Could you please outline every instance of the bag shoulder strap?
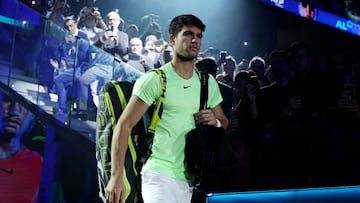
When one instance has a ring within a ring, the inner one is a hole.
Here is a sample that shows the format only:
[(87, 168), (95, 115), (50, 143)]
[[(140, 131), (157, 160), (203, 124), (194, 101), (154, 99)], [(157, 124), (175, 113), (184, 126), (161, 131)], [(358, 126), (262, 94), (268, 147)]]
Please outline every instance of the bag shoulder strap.
[(205, 109), (207, 109), (208, 93), (208, 80), (209, 76), (208, 73), (205, 73), (197, 71), (197, 73), (199, 77), (201, 82), (200, 97), (200, 110)]
[(155, 71), (158, 75), (160, 79), (161, 83), (161, 89), (160, 96), (157, 101), (156, 104), (152, 117), (150, 125), (148, 129), (148, 132), (154, 134), (158, 123), (160, 121), (163, 110), (163, 106), (165, 97), (166, 89), (166, 76), (163, 70), (161, 69), (153, 69), (150, 71)]

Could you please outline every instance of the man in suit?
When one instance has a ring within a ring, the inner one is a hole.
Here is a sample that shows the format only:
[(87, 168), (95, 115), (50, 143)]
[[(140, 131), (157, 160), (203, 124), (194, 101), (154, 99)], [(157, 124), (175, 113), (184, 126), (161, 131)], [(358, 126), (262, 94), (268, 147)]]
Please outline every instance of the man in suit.
[[(55, 89), (58, 95), (58, 102), (59, 106), (58, 113), (66, 115), (67, 111), (67, 91), (66, 86), (71, 85), (76, 79), (80, 77), (81, 73), (81, 68), (89, 62), (89, 48), (90, 44), (86, 33), (79, 30), (77, 26), (77, 22), (71, 17), (66, 17), (64, 24), (65, 29), (70, 32), (65, 34), (65, 40), (58, 48), (58, 60), (50, 59), (50, 62), (57, 71), (58, 69), (58, 75), (55, 76), (54, 81)], [(71, 96), (75, 96), (72, 91)]]

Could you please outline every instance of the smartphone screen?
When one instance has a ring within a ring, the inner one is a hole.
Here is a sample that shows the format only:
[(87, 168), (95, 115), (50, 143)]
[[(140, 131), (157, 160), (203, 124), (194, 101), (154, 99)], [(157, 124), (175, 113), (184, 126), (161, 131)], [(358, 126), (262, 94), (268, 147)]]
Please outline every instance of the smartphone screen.
[(129, 60), (133, 60), (137, 61), (140, 60), (140, 56), (138, 55), (133, 54), (129, 54)]
[(221, 51), (220, 53), (220, 57), (224, 59), (225, 59), (226, 55), (227, 55), (227, 51)]

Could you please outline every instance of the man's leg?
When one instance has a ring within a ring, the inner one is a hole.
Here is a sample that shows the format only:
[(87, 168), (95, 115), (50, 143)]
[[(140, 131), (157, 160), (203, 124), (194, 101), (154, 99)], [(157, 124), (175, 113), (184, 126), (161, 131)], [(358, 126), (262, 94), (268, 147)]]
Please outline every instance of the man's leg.
[(57, 75), (54, 79), (54, 83), (55, 87), (58, 97), (58, 101), (59, 109), (65, 113), (67, 112), (67, 100), (66, 85), (68, 85), (72, 82), (73, 78), (74, 71), (72, 68), (66, 70), (59, 75)]
[(112, 68), (113, 67), (104, 65), (98, 64), (96, 64), (96, 65), (90, 68), (81, 75), (78, 80), (78, 84), (79, 88), (78, 87), (79, 93), (79, 110), (82, 111), (87, 111), (88, 94), (90, 84), (95, 81), (99, 78), (104, 78), (105, 81), (109, 81), (111, 79), (112, 75)]

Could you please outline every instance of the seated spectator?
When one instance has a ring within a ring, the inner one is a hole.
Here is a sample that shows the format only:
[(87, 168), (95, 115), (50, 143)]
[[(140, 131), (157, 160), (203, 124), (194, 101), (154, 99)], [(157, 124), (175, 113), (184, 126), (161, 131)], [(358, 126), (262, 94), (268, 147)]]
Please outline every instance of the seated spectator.
[[(55, 69), (59, 70), (59, 74), (54, 78), (54, 83), (56, 92), (58, 96), (58, 102), (59, 106), (58, 113), (67, 114), (68, 109), (67, 98), (67, 91), (66, 86), (73, 84), (73, 80), (79, 78), (81, 73), (81, 67), (85, 65), (89, 62), (89, 44), (87, 36), (84, 32), (78, 30), (76, 21), (70, 17), (65, 20), (65, 29), (69, 31), (65, 37), (65, 41), (59, 46), (58, 51), (58, 60), (50, 59), (50, 63), (52, 64)], [(71, 96), (75, 96), (72, 91)], [(74, 91), (75, 89), (70, 90)]]

